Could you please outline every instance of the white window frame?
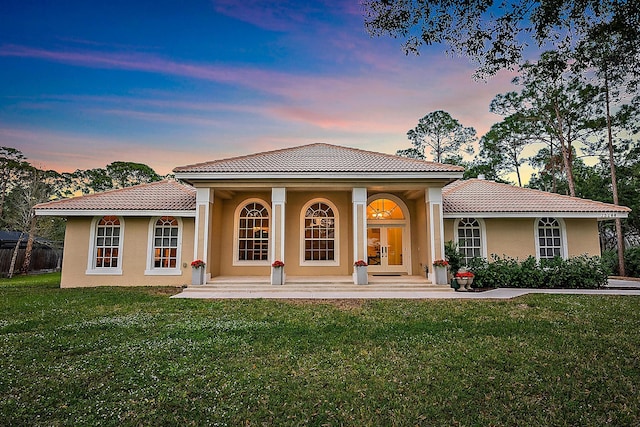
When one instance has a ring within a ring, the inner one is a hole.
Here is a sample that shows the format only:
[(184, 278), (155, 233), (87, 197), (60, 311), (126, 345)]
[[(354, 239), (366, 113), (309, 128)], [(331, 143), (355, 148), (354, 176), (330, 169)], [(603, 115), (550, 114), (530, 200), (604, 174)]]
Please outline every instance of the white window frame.
[[(88, 275), (123, 275), (122, 265), (125, 230), (125, 222), (123, 217), (115, 215), (101, 215), (93, 218), (90, 229), (90, 238), (88, 254), (87, 269), (85, 273)], [(103, 217), (113, 216), (117, 218), (119, 222), (118, 250), (117, 267), (96, 267), (97, 253), (97, 231), (98, 223)]]
[[(340, 266), (340, 223), (339, 212), (334, 203), (325, 198), (314, 198), (306, 203), (301, 210), (300, 215), (300, 266)], [(305, 260), (305, 253), (306, 242), (305, 233), (305, 226), (306, 212), (309, 207), (316, 203), (323, 203), (331, 208), (334, 214), (334, 235), (333, 239), (334, 243), (334, 260)]]
[[(463, 218), (457, 218), (454, 222), (454, 242), (460, 250), (459, 243), (460, 239), (459, 230), (459, 225), (462, 220), (473, 220), (477, 221), (479, 225), (480, 235), (480, 256), (485, 259), (487, 259), (487, 252), (486, 229), (485, 221), (481, 218), (473, 217), (467, 217)], [(466, 254), (465, 256), (465, 264), (466, 262)]]
[[(269, 266), (270, 264), (269, 258), (271, 241), (271, 234), (273, 229), (272, 220), (272, 213), (270, 203), (268, 203), (264, 200), (259, 198), (248, 198), (239, 203), (235, 210), (234, 215), (233, 247), (233, 260), (232, 265), (237, 266)], [(269, 237), (267, 240), (267, 260), (239, 260), (239, 233), (240, 213), (249, 203), (260, 203), (267, 211), (268, 217)]]
[(561, 218), (548, 216), (549, 217), (540, 217), (535, 219), (534, 224), (535, 247), (536, 255), (536, 260), (540, 261), (542, 259), (551, 259), (549, 258), (541, 258), (540, 253), (540, 244), (539, 240), (540, 236), (539, 231), (539, 223), (541, 219), (547, 218), (555, 220), (559, 224), (560, 232), (560, 256), (564, 259), (568, 258), (567, 238), (565, 221)]
[[(144, 274), (147, 275), (164, 275), (177, 276), (182, 275), (182, 271), (181, 267), (182, 263), (181, 254), (183, 234), (183, 223), (181, 218), (170, 215), (152, 217), (149, 222), (147, 256), (147, 268)], [(155, 230), (157, 221), (163, 217), (169, 217), (174, 218), (177, 222), (178, 233), (176, 268), (169, 268), (155, 267), (155, 258), (154, 254), (155, 250)]]

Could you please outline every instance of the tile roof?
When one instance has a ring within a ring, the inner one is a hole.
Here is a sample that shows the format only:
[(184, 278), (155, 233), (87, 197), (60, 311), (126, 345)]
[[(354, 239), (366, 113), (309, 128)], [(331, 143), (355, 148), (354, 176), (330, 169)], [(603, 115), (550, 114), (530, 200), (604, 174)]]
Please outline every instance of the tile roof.
[(443, 188), (443, 210), (445, 214), (468, 213), (588, 213), (604, 214), (609, 213), (626, 214), (632, 210), (626, 207), (552, 193), (510, 185), (482, 179), (457, 180)]
[(161, 210), (188, 211), (195, 210), (196, 202), (196, 191), (193, 187), (182, 184), (172, 180), (165, 180), (114, 190), (66, 199), (49, 202), (36, 205), (34, 209), (43, 210)]
[(348, 172), (352, 173), (365, 172), (379, 173), (408, 172), (449, 172), (462, 173), (465, 169), (459, 166), (437, 163), (351, 148), (322, 143), (312, 144), (237, 157), (178, 167), (174, 169), (175, 174), (186, 173), (296, 173)]

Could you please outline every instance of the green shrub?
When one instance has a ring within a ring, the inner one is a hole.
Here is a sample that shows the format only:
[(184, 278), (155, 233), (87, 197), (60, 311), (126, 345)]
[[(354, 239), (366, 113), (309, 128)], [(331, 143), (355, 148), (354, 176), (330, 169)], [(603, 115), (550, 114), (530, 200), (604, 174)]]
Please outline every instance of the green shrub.
[(470, 270), (475, 274), (474, 287), (547, 288), (555, 288), (590, 289), (602, 287), (607, 284), (607, 271), (600, 257), (590, 257), (583, 255), (565, 260), (559, 257), (549, 260), (537, 261), (534, 257), (530, 257), (521, 262), (517, 259), (504, 256), (502, 258), (492, 254), (491, 261), (479, 258), (472, 259)]
[[(625, 275), (629, 277), (640, 277), (640, 247), (626, 248), (624, 255), (625, 265)], [(613, 250), (607, 250), (602, 253), (602, 258), (607, 270), (608, 274), (617, 276), (620, 275), (618, 263), (618, 258), (617, 251)]]

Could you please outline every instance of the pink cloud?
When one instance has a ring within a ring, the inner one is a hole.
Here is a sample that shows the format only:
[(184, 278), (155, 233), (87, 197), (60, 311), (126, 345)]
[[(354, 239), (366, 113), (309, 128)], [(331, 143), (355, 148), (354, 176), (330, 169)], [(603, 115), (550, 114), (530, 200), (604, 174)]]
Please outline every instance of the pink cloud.
[(96, 52), (81, 52), (53, 51), (22, 46), (6, 45), (0, 48), (0, 56), (15, 57), (36, 58), (86, 67), (131, 70), (181, 76), (224, 83), (239, 84), (258, 89), (263, 87), (255, 82), (274, 81), (284, 82), (287, 78), (286, 74), (246, 68), (220, 67), (176, 62), (160, 58), (156, 56), (137, 53), (131, 54)]

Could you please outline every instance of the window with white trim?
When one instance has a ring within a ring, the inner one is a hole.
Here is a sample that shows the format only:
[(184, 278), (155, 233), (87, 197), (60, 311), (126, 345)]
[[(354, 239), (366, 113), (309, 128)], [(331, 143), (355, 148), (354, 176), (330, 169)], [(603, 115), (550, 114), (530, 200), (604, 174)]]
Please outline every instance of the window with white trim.
[(115, 216), (104, 216), (98, 220), (95, 230), (94, 253), (93, 267), (96, 269), (117, 269), (121, 268), (121, 226), (119, 218)]
[(178, 268), (179, 226), (177, 219), (170, 216), (165, 216), (160, 218), (155, 221), (153, 243), (153, 257), (154, 255), (153, 266), (154, 269), (173, 269)]
[(482, 242), (482, 229), (480, 224), (476, 218), (461, 218), (457, 224), (458, 244), (459, 252), (464, 256), (465, 264), (469, 264), (472, 258), (477, 257), (481, 257), (483, 253)]
[(314, 201), (305, 208), (304, 213), (304, 225), (303, 229), (304, 237), (304, 254), (303, 259), (305, 262), (310, 261), (336, 261), (337, 241), (336, 237), (337, 231), (336, 214), (333, 207), (323, 201)]
[(540, 259), (552, 259), (556, 257), (563, 257), (563, 252), (562, 231), (561, 226), (557, 219), (553, 218), (540, 218), (537, 223), (539, 256)]
[(268, 261), (269, 257), (269, 209), (260, 201), (251, 201), (242, 207), (238, 213), (237, 228), (237, 245), (236, 256), (238, 261)]

